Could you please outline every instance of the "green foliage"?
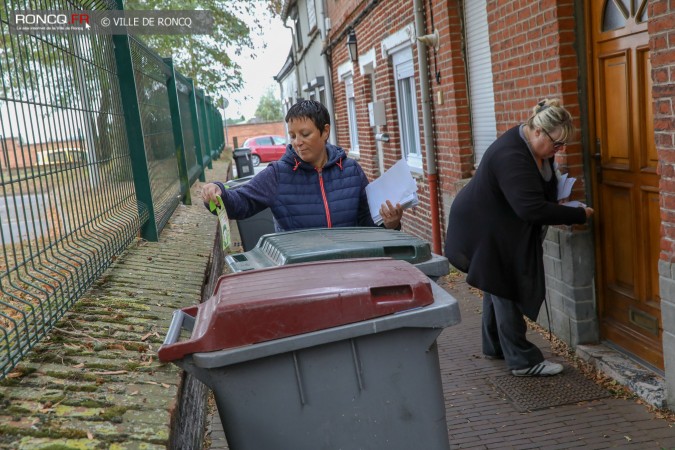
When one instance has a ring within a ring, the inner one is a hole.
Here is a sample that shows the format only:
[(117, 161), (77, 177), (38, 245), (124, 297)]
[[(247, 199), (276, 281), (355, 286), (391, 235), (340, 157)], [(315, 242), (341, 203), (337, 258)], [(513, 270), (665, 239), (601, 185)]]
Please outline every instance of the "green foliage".
[(227, 118), (226, 122), (227, 122), (228, 125), (233, 125), (245, 122), (245, 117), (243, 114), (238, 118)]
[(272, 89), (269, 87), (265, 94), (261, 98), (255, 113), (256, 117), (261, 120), (269, 122), (272, 121), (279, 121), (284, 119), (281, 100), (276, 97)]
[(142, 40), (163, 57), (173, 56), (174, 66), (178, 72), (194, 80), (196, 85), (213, 97), (214, 104), (219, 105), (227, 94), (240, 91), (243, 87), (243, 80), (240, 66), (232, 60), (232, 55), (240, 55), (243, 50), (252, 47), (251, 33), (262, 34), (271, 15), (279, 15), (282, 3), (278, 0), (267, 2), (266, 9), (270, 16), (264, 17), (255, 14), (256, 0), (198, 0), (194, 1), (174, 0), (131, 0), (125, 3), (125, 9), (132, 10), (204, 10), (213, 13), (214, 26), (212, 35), (143, 35)]

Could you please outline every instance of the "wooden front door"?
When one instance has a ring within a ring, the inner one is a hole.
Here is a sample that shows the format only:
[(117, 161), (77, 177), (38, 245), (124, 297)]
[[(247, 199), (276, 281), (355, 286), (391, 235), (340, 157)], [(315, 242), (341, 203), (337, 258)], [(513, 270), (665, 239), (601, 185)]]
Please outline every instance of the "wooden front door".
[(647, 25), (647, 0), (593, 0), (590, 7), (593, 80), (592, 92), (593, 118), (591, 133), (594, 143), (594, 188), (596, 204), (596, 236), (598, 271), (599, 317), (602, 337), (655, 366), (663, 368), (662, 333), (658, 277), (658, 265), (660, 246), (659, 177), (657, 173), (657, 156), (654, 139), (651, 87), (651, 72)]

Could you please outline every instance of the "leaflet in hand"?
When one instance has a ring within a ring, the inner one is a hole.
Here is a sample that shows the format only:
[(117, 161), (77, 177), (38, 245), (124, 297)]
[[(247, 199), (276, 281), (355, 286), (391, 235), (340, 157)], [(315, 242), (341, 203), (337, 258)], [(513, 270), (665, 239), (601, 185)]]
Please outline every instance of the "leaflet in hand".
[(579, 201), (573, 200), (568, 202), (562, 203), (562, 205), (570, 207), (579, 207), (586, 208), (587, 206), (587, 205)]
[(404, 159), (401, 159), (377, 179), (372, 182), (366, 187), (366, 191), (370, 212), (375, 224), (380, 225), (383, 221), (379, 213), (381, 205), (388, 200), (394, 205), (398, 203), (405, 209), (415, 206), (419, 203), (417, 192), (417, 184), (413, 178), (407, 163)]
[(558, 195), (557, 200), (561, 200), (567, 198), (571, 195), (572, 188), (575, 182), (576, 182), (576, 178), (572, 177), (568, 177), (568, 174), (563, 174), (558, 181)]

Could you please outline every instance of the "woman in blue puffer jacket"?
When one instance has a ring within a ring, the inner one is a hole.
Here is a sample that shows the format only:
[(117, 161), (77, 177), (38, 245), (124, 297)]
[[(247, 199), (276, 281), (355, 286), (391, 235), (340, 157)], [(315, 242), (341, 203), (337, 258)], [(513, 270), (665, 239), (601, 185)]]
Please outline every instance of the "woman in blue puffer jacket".
[[(270, 206), (277, 231), (288, 231), (297, 229), (360, 226), (375, 226), (369, 210), (365, 189), (368, 181), (362, 169), (355, 160), (348, 158), (344, 150), (327, 142), (330, 131), (330, 118), (327, 109), (319, 102), (312, 100), (301, 100), (290, 108), (285, 118), (291, 140), (284, 155), (280, 160), (271, 163), (247, 183), (235, 189), (226, 190), (221, 182), (207, 183), (202, 190), (202, 198), (206, 204), (221, 195), (229, 218), (243, 221)], [(399, 229), (403, 211), (400, 204), (393, 205), (389, 200), (380, 207), (379, 213), (383, 219), (385, 228)]]

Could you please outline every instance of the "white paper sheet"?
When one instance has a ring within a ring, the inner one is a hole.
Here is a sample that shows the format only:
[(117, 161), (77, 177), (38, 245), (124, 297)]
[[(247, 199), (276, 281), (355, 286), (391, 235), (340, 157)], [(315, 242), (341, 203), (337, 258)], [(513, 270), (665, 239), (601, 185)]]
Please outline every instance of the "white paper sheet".
[(587, 205), (579, 201), (573, 200), (568, 202), (562, 203), (562, 205), (570, 207), (581, 207), (586, 208), (587, 206)]
[(415, 206), (419, 203), (417, 192), (417, 185), (405, 160), (401, 159), (377, 179), (369, 184), (366, 189), (371, 216), (376, 224), (380, 225), (383, 221), (379, 214), (380, 206), (388, 200), (394, 205), (398, 202), (404, 209)]
[(558, 182), (558, 200), (561, 200), (570, 196), (571, 194), (572, 188), (575, 182), (576, 182), (576, 178), (572, 177), (568, 177), (568, 174), (563, 174)]

